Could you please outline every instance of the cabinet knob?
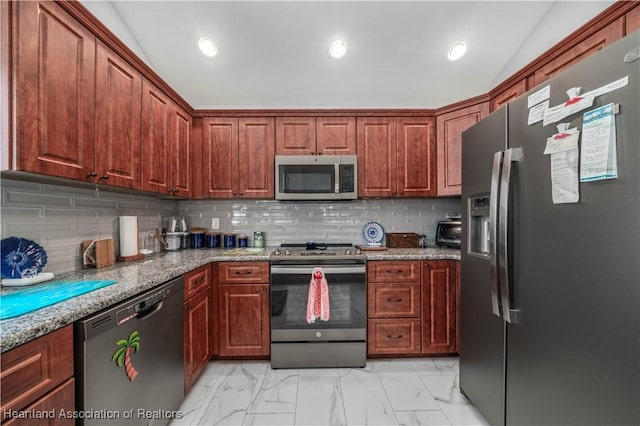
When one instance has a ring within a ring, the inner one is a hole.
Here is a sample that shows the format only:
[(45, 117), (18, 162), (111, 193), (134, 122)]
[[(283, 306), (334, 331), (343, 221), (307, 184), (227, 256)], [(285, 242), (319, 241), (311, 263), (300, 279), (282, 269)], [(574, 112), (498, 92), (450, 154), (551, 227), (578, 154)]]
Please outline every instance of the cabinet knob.
[(262, 292), (266, 292), (267, 290), (267, 289), (265, 286), (263, 289), (262, 287)]
[(236, 192), (232, 192), (232, 195), (236, 196), (238, 194)]
[(95, 172), (89, 172), (88, 174), (87, 172), (87, 177), (96, 177), (97, 175), (97, 173)]
[(105, 174), (105, 175), (100, 176), (99, 178), (103, 180), (105, 180), (109, 179), (109, 176)]

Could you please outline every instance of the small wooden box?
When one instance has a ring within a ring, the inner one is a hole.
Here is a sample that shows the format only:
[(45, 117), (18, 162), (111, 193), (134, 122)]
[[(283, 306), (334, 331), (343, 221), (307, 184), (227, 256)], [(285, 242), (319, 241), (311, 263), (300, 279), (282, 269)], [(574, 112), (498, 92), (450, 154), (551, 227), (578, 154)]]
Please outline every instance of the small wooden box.
[[(114, 245), (113, 239), (109, 238), (108, 239), (94, 240), (87, 240), (82, 242), (83, 268), (89, 268), (93, 267), (100, 268), (113, 265), (115, 264)], [(94, 246), (90, 248), (90, 247), (93, 242)], [(86, 254), (87, 248), (89, 250)]]
[(386, 246), (390, 248), (418, 248), (420, 239), (418, 234), (414, 233), (386, 233)]

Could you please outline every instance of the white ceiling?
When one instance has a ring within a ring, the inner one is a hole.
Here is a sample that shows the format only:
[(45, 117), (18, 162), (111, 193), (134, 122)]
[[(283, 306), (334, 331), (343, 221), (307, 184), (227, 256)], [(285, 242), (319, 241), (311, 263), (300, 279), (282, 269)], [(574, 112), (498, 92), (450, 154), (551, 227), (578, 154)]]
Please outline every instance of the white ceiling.
[[(611, 4), (607, 1), (318, 1), (85, 1), (84, 4), (190, 104), (195, 109), (274, 108), (437, 108), (487, 92)], [(337, 36), (348, 43), (348, 53), (340, 60), (328, 56), (328, 43)], [(445, 58), (449, 45), (462, 40), (469, 45), (467, 55), (455, 63)], [(197, 44), (200, 37), (209, 37), (218, 44), (218, 56), (210, 58), (200, 54)]]

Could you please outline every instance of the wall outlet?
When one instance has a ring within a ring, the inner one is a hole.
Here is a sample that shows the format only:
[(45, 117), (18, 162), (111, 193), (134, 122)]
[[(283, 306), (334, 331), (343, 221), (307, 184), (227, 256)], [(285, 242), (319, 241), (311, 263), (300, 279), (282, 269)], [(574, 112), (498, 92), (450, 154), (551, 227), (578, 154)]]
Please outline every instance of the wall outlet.
[(211, 229), (216, 230), (218, 230), (220, 225), (219, 222), (219, 218), (212, 218), (211, 223)]

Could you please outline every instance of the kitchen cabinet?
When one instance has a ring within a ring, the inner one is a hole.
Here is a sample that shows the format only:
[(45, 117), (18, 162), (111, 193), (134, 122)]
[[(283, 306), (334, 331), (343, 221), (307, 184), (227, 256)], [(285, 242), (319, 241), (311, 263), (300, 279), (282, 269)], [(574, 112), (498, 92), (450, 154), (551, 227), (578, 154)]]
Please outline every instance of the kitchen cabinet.
[(275, 158), (274, 123), (273, 118), (204, 118), (203, 123), (203, 196), (209, 198), (233, 198), (237, 197), (254, 198), (274, 198), (274, 162)]
[(268, 272), (268, 262), (219, 262), (218, 268), (219, 320), (220, 324), (219, 335), (219, 350), (220, 356), (268, 356), (270, 348), (270, 333), (269, 290)]
[(491, 96), (491, 111), (494, 111), (498, 109), (502, 106), (512, 101), (517, 98), (523, 94), (527, 91), (527, 79), (525, 78), (514, 84), (508, 88), (502, 91), (494, 96)]
[(95, 118), (94, 108), (96, 68), (96, 41), (92, 33), (54, 2), (21, 2), (13, 2), (15, 12), (13, 33), (15, 48), (13, 66), (15, 93), (16, 135), (12, 141), (12, 150), (16, 160), (9, 168), (42, 174), (85, 181), (93, 181), (95, 158), (94, 130)]
[(96, 165), (92, 173), (95, 181), (104, 184), (141, 190), (141, 121), (142, 77), (136, 70), (103, 44), (98, 41), (96, 53), (96, 97), (95, 101), (96, 127), (95, 137)]
[(423, 261), (422, 266), (422, 354), (430, 354), (455, 353), (457, 349), (457, 269), (457, 261), (439, 260), (437, 261)]
[(420, 261), (369, 261), (367, 267), (368, 343), (368, 355), (372, 356), (383, 355), (404, 355), (421, 353), (421, 266)]
[(624, 17), (621, 17), (592, 35), (581, 41), (574, 46), (563, 46), (566, 50), (561, 54), (550, 61), (535, 71), (534, 78), (534, 87), (559, 73), (563, 70), (580, 61), (623, 37), (624, 33)]
[(630, 34), (635, 31), (640, 29), (640, 4), (634, 8), (625, 15), (625, 33), (626, 35)]
[[(3, 424), (22, 425), (33, 424), (33, 419), (9, 419), (11, 413), (33, 409), (38, 410), (42, 409), (53, 410), (57, 415), (61, 410), (73, 412), (75, 408), (73, 330), (72, 325), (68, 325), (62, 328), (3, 353), (0, 360), (1, 382), (2, 393), (0, 399), (2, 418)], [(73, 419), (56, 418), (46, 423), (56, 425), (73, 425)]]
[(356, 122), (355, 117), (276, 117), (276, 155), (352, 155), (356, 153)]
[(189, 390), (210, 359), (211, 353), (210, 337), (211, 333), (211, 318), (212, 314), (210, 300), (211, 295), (209, 264), (184, 275), (185, 283), (184, 292), (185, 296), (184, 309), (184, 350), (185, 358), (184, 363), (185, 375), (184, 382), (185, 394)]
[(190, 115), (176, 105), (161, 91), (148, 81), (143, 80), (142, 112), (142, 185), (144, 190), (159, 193), (185, 197), (191, 195), (191, 169), (190, 164), (191, 160), (190, 143), (191, 119)]
[(435, 123), (432, 117), (357, 117), (358, 193), (359, 197), (411, 197), (435, 195)]
[(461, 195), (461, 176), (462, 132), (476, 123), (489, 114), (489, 102), (484, 102), (479, 104), (467, 107), (454, 111), (443, 114), (437, 116), (436, 120), (437, 128), (437, 196), (457, 196)]

